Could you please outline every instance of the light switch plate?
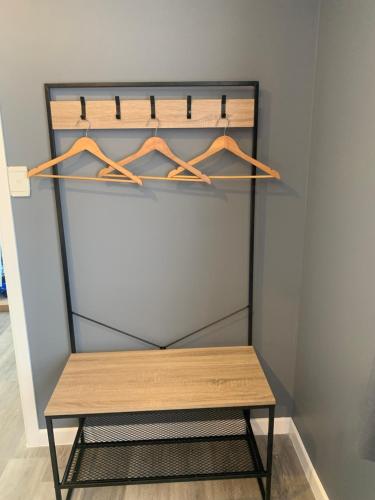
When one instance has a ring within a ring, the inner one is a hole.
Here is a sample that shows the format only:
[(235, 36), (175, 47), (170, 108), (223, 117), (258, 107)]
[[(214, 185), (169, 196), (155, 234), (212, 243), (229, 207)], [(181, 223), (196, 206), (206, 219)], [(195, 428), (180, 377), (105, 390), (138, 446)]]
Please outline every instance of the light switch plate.
[(26, 166), (9, 166), (8, 169), (8, 175), (10, 192), (12, 197), (26, 197), (30, 196), (30, 180), (28, 176), (27, 177), (28, 170)]

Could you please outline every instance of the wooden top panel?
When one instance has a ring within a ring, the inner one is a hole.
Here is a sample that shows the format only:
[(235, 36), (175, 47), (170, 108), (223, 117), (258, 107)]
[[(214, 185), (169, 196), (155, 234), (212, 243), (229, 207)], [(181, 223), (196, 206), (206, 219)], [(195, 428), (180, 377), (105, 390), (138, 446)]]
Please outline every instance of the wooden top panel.
[(45, 416), (62, 416), (141, 411), (204, 408), (235, 407), (274, 405), (275, 400), (253, 348), (245, 346), (239, 347), (158, 350), (113, 352), (81, 353), (71, 354), (45, 411)]
[(199, 128), (254, 127), (254, 99), (227, 99), (226, 106), (226, 112), (228, 119), (221, 119), (221, 99), (196, 99), (192, 98), (191, 119), (187, 119), (187, 106), (186, 99), (155, 99), (156, 120), (150, 120), (150, 103), (148, 99), (136, 100), (123, 99), (120, 104), (121, 110), (121, 119), (116, 119), (116, 108), (114, 100), (86, 100), (86, 117), (88, 122), (80, 119), (81, 111), (80, 101), (67, 101), (63, 100), (51, 101), (52, 128), (56, 130), (69, 129), (87, 129), (89, 121), (90, 129), (165, 128)]

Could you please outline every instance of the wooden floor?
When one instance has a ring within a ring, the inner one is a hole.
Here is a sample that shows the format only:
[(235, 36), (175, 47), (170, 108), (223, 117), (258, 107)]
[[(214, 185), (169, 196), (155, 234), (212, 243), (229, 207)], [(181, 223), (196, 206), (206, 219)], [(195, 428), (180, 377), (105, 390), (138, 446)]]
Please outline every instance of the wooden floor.
[(9, 311), (8, 300), (8, 299), (2, 296), (0, 296), (0, 312), (5, 312)]
[[(5, 500), (55, 500), (51, 475), (48, 448), (26, 449), (16, 374), (8, 313), (0, 313), (0, 441), (0, 499)], [(259, 500), (260, 496), (256, 480), (252, 479), (148, 485), (77, 490), (73, 495), (73, 500)], [(314, 500), (313, 496), (288, 436), (276, 436), (274, 451), (274, 476), (272, 492), (272, 500)], [(59, 447), (58, 452), (61, 460), (65, 462), (69, 449), (65, 447)]]

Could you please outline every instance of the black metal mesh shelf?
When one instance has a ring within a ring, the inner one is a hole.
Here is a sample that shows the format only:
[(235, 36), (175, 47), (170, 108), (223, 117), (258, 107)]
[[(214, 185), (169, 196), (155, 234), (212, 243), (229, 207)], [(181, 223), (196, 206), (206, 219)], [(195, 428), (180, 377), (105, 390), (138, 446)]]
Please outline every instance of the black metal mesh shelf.
[(233, 408), (224, 408), (222, 409), (209, 409), (169, 411), (161, 411), (141, 413), (126, 413), (114, 415), (95, 416), (86, 418), (83, 430), (83, 436), (86, 443), (164, 439), (172, 439), (198, 437), (245, 434), (246, 426), (242, 410)]
[(73, 449), (63, 481), (63, 487), (76, 486), (87, 486), (99, 484), (134, 483), (199, 479), (218, 477), (251, 477), (265, 475), (263, 468), (258, 466), (254, 456), (255, 441), (246, 431), (246, 424), (242, 410), (228, 409), (213, 410), (170, 411), (86, 417), (79, 439)]
[(164, 478), (178, 479), (197, 476), (220, 475), (228, 474), (239, 475), (256, 472), (249, 452), (248, 445), (245, 439), (232, 438), (227, 440), (177, 441), (128, 444), (123, 446), (76, 447), (75, 455), (67, 479), (67, 483), (76, 482), (93, 482), (98, 481), (123, 482), (125, 478), (130, 482)]

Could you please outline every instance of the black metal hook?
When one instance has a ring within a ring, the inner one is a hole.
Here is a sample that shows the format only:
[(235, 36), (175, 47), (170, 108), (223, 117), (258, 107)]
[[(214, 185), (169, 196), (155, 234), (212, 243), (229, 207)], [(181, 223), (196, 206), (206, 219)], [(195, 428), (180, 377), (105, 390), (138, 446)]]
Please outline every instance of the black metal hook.
[(121, 113), (120, 98), (119, 96), (115, 96), (116, 112), (116, 119), (120, 120), (121, 118)]
[(191, 109), (192, 105), (192, 98), (189, 94), (187, 97), (187, 119), (191, 119), (192, 117)]
[(81, 109), (81, 114), (80, 116), (81, 120), (86, 120), (86, 102), (84, 97), (82, 96), (80, 97)]
[(225, 119), (226, 117), (226, 95), (222, 95), (221, 102), (221, 118)]
[(151, 119), (156, 119), (155, 102), (155, 98), (154, 96), (150, 96), (151, 115)]

